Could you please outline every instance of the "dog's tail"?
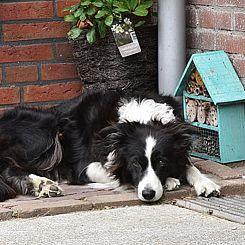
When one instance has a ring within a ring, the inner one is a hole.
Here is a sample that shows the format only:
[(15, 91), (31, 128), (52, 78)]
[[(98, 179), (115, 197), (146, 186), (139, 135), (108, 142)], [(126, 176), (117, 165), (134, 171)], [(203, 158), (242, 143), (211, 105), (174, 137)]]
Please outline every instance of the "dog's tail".
[(13, 198), (16, 196), (16, 192), (8, 185), (5, 183), (1, 175), (0, 178), (0, 202), (2, 202), (8, 199)]

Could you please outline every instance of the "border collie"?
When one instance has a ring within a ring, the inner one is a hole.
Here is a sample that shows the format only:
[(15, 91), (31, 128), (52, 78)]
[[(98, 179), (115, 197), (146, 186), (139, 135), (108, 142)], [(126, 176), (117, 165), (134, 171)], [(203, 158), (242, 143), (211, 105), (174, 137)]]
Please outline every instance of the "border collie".
[(120, 186), (129, 185), (134, 186), (141, 201), (156, 201), (161, 198), (165, 190), (174, 190), (180, 187), (180, 179), (186, 179), (189, 184), (195, 188), (197, 195), (218, 195), (220, 187), (199, 172), (197, 168), (192, 165), (189, 159), (189, 153), (191, 149), (192, 137), (195, 132), (191, 126), (181, 121), (179, 105), (171, 96), (164, 96), (144, 97), (138, 96), (129, 98), (119, 91), (109, 90), (105, 92), (87, 92), (80, 97), (57, 107), (45, 110), (18, 107), (5, 113), (0, 119), (0, 202), (20, 194), (32, 194), (39, 197), (46, 197), (59, 196), (64, 193), (57, 183), (65, 180), (72, 184), (90, 184), (95, 187), (109, 187), (116, 188)]

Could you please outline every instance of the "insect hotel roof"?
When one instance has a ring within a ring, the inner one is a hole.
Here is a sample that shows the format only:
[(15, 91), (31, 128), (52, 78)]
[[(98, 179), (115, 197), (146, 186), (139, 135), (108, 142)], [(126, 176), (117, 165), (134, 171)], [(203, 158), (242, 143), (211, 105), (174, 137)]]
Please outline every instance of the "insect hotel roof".
[(245, 94), (244, 89), (241, 82), (234, 69), (229, 59), (227, 54), (223, 51), (214, 51), (210, 52), (193, 54), (190, 59), (181, 77), (178, 85), (174, 94), (176, 96), (182, 96), (189, 78), (193, 70), (193, 63), (198, 71), (206, 87), (211, 98), (215, 104), (220, 104), (234, 102), (245, 101)]

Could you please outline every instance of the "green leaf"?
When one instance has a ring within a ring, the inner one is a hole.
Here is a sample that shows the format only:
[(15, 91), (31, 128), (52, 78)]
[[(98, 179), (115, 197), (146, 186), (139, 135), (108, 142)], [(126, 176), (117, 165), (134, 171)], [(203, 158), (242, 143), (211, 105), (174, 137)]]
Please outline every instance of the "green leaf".
[(109, 13), (108, 11), (104, 10), (99, 10), (97, 14), (96, 13), (95, 18), (99, 18), (103, 17)]
[(73, 16), (75, 15), (67, 15), (65, 16), (64, 17), (64, 21), (69, 22), (74, 22), (78, 19), (77, 18)]
[(96, 9), (96, 8), (92, 6), (93, 7), (89, 7), (87, 10), (87, 15), (89, 15), (90, 16), (95, 14), (97, 10)]
[(80, 36), (80, 35), (82, 31), (81, 29), (77, 27), (73, 27), (67, 34), (69, 39), (72, 39), (73, 40)]
[(133, 13), (138, 16), (147, 16), (148, 12), (148, 11), (144, 6), (142, 7), (143, 6), (138, 6)]
[(142, 1), (142, 2), (139, 6), (139, 7), (143, 7), (147, 9), (151, 7), (153, 5), (153, 1), (151, 0), (145, 0), (147, 1)]
[(92, 3), (91, 2), (90, 0), (84, 0), (86, 1), (82, 0), (80, 4), (82, 6), (87, 6)]
[(130, 10), (130, 5), (129, 0), (120, 0), (124, 2), (124, 6), (129, 10)]
[(81, 4), (76, 4), (74, 5), (65, 7), (63, 10), (64, 11), (69, 11), (74, 12), (80, 5)]
[(84, 13), (83, 9), (79, 8), (79, 10), (78, 8), (74, 14), (74, 17), (78, 17), (82, 14)]
[(123, 4), (125, 3), (121, 1), (115, 1), (113, 4), (114, 7), (121, 8), (127, 8), (127, 5)]
[(97, 7), (101, 7), (105, 4), (100, 0), (95, 0), (91, 2), (93, 3), (92, 4)]
[(128, 9), (126, 8), (116, 8), (115, 11), (120, 12), (118, 13), (123, 12), (128, 12)]
[(95, 27), (91, 27), (93, 28), (89, 29), (86, 35), (87, 41), (91, 44), (93, 44), (96, 40), (96, 36)]
[(107, 27), (104, 21), (98, 21), (98, 27), (99, 33), (101, 38), (104, 38), (106, 36), (107, 28)]
[(105, 24), (110, 27), (112, 25), (113, 21), (113, 15), (108, 15), (110, 16), (107, 16), (105, 20)]
[(86, 20), (87, 17), (86, 17), (85, 13), (83, 13), (79, 16), (79, 20), (83, 21)]
[(109, 4), (113, 4), (114, 0), (106, 0)]
[(144, 21), (140, 21), (136, 23), (135, 26), (136, 28), (141, 26), (146, 22)]
[(131, 10), (135, 10), (136, 6), (137, 6), (138, 2), (137, 0), (129, 0), (130, 8)]

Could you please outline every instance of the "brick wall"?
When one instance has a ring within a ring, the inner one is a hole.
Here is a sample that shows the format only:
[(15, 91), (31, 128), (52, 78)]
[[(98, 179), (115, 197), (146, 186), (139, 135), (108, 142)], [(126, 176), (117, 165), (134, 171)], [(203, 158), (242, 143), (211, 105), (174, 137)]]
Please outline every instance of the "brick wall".
[(16, 104), (23, 104), (42, 105), (55, 104), (60, 101), (66, 99), (71, 98), (80, 94), (82, 90), (82, 84), (78, 77), (76, 67), (72, 58), (72, 43), (67, 42), (66, 35), (69, 25), (62, 20), (64, 14), (62, 10), (68, 3), (69, 5), (78, 1), (66, 0), (32, 0), (17, 0), (13, 1), (7, 0), (1, 0), (0, 3), (0, 111), (4, 108), (10, 107)]
[(195, 52), (211, 50), (224, 50), (228, 53), (239, 76), (245, 85), (245, 0), (187, 0), (187, 51), (188, 55)]

